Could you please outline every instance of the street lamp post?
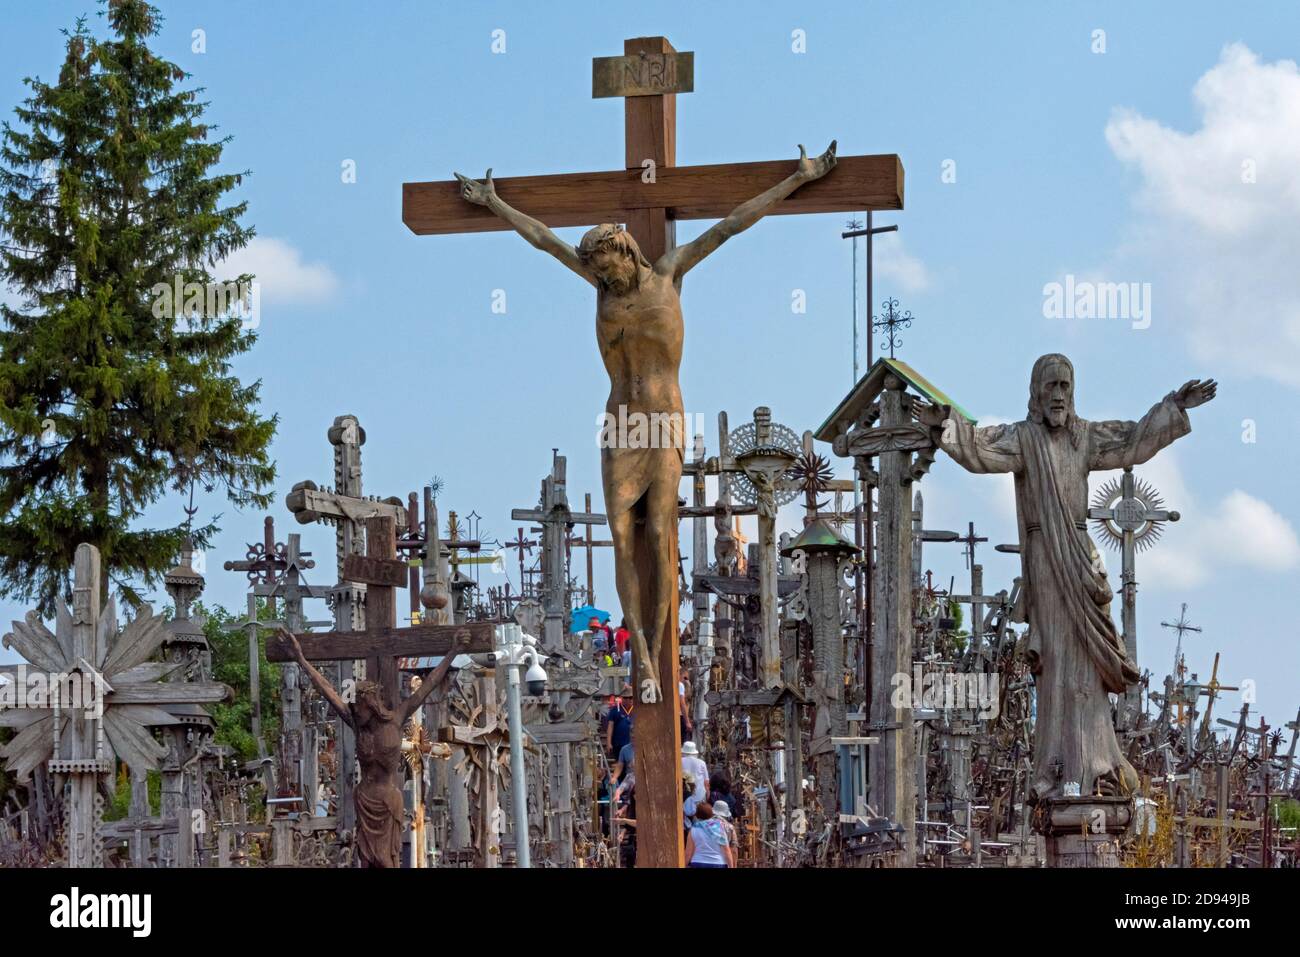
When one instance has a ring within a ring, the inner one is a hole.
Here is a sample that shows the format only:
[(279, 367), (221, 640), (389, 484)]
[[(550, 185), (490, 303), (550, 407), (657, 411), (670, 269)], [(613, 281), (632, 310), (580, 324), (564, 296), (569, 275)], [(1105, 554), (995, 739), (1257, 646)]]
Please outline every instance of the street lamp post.
[(531, 868), (531, 862), (527, 801), (527, 790), (524, 754), (526, 733), (523, 725), (521, 702), (521, 680), (528, 682), (530, 694), (543, 694), (547, 677), (536, 647), (537, 639), (524, 633), (518, 624), (507, 624), (497, 628), (498, 648), (495, 656), (507, 669), (507, 703), (511, 773), (513, 783), (512, 802), (516, 841), (516, 867)]

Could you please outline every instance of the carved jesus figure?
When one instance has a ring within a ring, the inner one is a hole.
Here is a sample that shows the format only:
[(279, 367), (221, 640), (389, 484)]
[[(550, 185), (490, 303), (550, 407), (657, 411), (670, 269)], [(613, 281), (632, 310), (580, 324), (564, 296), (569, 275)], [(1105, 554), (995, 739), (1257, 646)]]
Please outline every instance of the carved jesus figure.
[[(542, 223), (512, 208), (496, 195), (490, 169), (481, 183), (456, 173), (465, 200), (491, 209), (538, 249), (547, 252), (591, 284), (597, 291), (596, 338), (610, 381), (605, 420), (634, 423), (632, 434), (601, 442), (602, 488), (615, 554), (616, 586), (630, 634), (643, 703), (661, 701), (658, 661), (663, 635), (675, 624), (672, 591), (677, 569), (678, 496), (685, 451), (684, 412), (679, 383), (684, 328), (679, 294), (683, 276), (728, 239), (751, 226), (802, 185), (822, 177), (835, 166), (835, 142), (823, 154), (809, 159), (801, 145), (796, 170), (782, 182), (743, 204), (688, 245), (667, 250), (653, 265), (645, 259), (633, 237), (618, 225), (606, 224), (589, 229), (576, 248), (564, 242)], [(671, 441), (640, 441), (647, 433), (643, 424), (670, 423)]]
[(468, 630), (457, 632), (449, 651), (410, 696), (390, 708), (379, 684), (368, 680), (357, 683), (354, 702), (346, 703), (336, 689), (306, 658), (298, 640), (291, 632), (281, 628), (279, 633), (316, 689), (346, 724), (354, 730), (356, 741), (356, 759), (361, 771), (361, 780), (354, 792), (357, 826), (356, 847), (360, 866), (372, 868), (398, 868), (400, 864), (404, 811), (401, 783), (403, 729), (410, 718), (447, 676), (454, 658), (470, 644)]
[(1088, 473), (1142, 464), (1191, 429), (1186, 410), (1214, 399), (1216, 382), (1192, 380), (1160, 401), (1139, 421), (1084, 421), (1074, 411), (1074, 367), (1063, 354), (1040, 356), (1032, 369), (1027, 419), (1020, 422), (977, 429), (946, 407), (926, 406), (918, 413), (923, 423), (944, 428), (939, 445), (971, 473), (1013, 473), (1026, 608), (1017, 610), (1017, 620), (1028, 620), (1031, 636), (1031, 664), (1036, 675), (1037, 715), (1031, 801), (1066, 797), (1066, 784), (1077, 785), (1080, 796), (1130, 794), (1140, 782), (1116, 739), (1108, 694), (1121, 694), (1140, 677), (1110, 614), (1112, 591), (1095, 545), (1087, 531)]

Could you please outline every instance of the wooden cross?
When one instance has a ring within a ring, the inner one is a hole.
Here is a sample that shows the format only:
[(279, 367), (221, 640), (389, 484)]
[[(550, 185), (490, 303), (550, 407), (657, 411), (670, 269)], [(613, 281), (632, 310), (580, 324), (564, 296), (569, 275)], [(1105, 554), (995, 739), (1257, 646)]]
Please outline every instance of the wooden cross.
[(584, 512), (574, 513), (569, 510), (566, 486), (566, 458), (554, 452), (551, 474), (542, 480), (538, 509), (512, 509), (511, 519), (538, 523), (542, 536), (543, 603), (546, 614), (541, 637), (545, 649), (549, 654), (562, 649), (568, 630), (568, 603), (566, 594), (568, 578), (565, 572), (565, 544), (569, 529), (574, 525), (603, 525), (608, 522), (603, 514)]
[(312, 481), (296, 483), (286, 498), (286, 505), (299, 523), (324, 522), (336, 526), (336, 549), (339, 583), (333, 590), (336, 629), (341, 631), (359, 629), (362, 625), (362, 593), (343, 576), (345, 556), (363, 553), (361, 524), (375, 516), (390, 516), (399, 527), (407, 524), (406, 509), (396, 497), (383, 500), (362, 497), (361, 448), (366, 439), (365, 432), (354, 415), (344, 415), (336, 417), (326, 436), (334, 448), (334, 488), (322, 490)]
[[(392, 707), (400, 700), (398, 658), (445, 655), (451, 650), (453, 637), (464, 628), (470, 631), (470, 644), (464, 653), (491, 652), (495, 647), (492, 623), (472, 623), (464, 625), (422, 624), (404, 628), (396, 627), (394, 588), (406, 585), (406, 564), (395, 558), (395, 525), (389, 516), (370, 518), (366, 524), (367, 552), (366, 556), (350, 556), (346, 568), (350, 579), (367, 585), (366, 630), (361, 632), (328, 632), (296, 635), (308, 661), (342, 661), (364, 659), (367, 664), (367, 677), (381, 685), (387, 706)], [(272, 637), (267, 644), (268, 661), (283, 662), (295, 660), (291, 651), (280, 637)]]
[[(466, 576), (460, 575), (459, 565), (484, 563), (476, 553), (480, 551), (483, 542), (475, 539), (464, 539), (459, 536), (461, 527), (455, 511), (449, 511), (447, 538), (440, 543), (440, 549), (450, 563), (450, 583), (453, 593), (453, 613), (460, 612), (462, 618), (468, 613), (465, 592), (468, 587), (477, 587), (477, 583)], [(473, 553), (468, 558), (462, 555), (462, 551)], [(478, 517), (476, 513), (471, 512), (470, 519)]]
[[(594, 549), (598, 547), (613, 547), (613, 540), (596, 540), (593, 536), (594, 523), (585, 523), (584, 536), (570, 535), (565, 538), (566, 549), (577, 547), (586, 548), (586, 603), (595, 606), (594, 581)], [(592, 495), (586, 492), (584, 500), (585, 514), (592, 514)]]
[(1280, 784), (1282, 790), (1289, 791), (1290, 787), (1291, 770), (1294, 764), (1297, 742), (1300, 737), (1300, 710), (1298, 710), (1296, 718), (1292, 721), (1285, 724), (1284, 728), (1292, 731), (1292, 735)]
[(1243, 703), (1240, 710), (1239, 717), (1236, 722), (1220, 718), (1215, 720), (1217, 724), (1235, 729), (1232, 746), (1225, 760), (1230, 763), (1235, 757), (1245, 735), (1249, 730), (1245, 724), (1249, 711), (1249, 703)]
[[(301, 581), (301, 572), (316, 567), (310, 552), (302, 550), (300, 533), (289, 533), (284, 545), (275, 542), (273, 518), (267, 517), (265, 524), (265, 538), (261, 546), (249, 546), (247, 562), (225, 562), (226, 570), (244, 570), (254, 582), (249, 601), (249, 617), (238, 625), (248, 628), (250, 664), (250, 693), (256, 706), (258, 695), (258, 677), (253, 670), (253, 656), (256, 652), (257, 629), (282, 625), (295, 633), (311, 628), (331, 626), (334, 622), (305, 620), (302, 601), (306, 598), (327, 599), (331, 589)], [(279, 781), (281, 796), (301, 795), (308, 813), (314, 811), (317, 774), (317, 743), (315, 727), (303, 724), (301, 673), (296, 663), (287, 663), (281, 669), (281, 724), (278, 754), (280, 769)], [(256, 597), (266, 598), (273, 615), (278, 601), (283, 601), (283, 617), (278, 621), (255, 623), (252, 609)], [(262, 563), (271, 566), (273, 573), (269, 578), (259, 573)]]
[[(345, 559), (344, 580), (366, 584), (366, 631), (339, 631), (296, 635), (308, 661), (366, 661), (368, 677), (380, 685), (386, 706), (393, 709), (401, 699), (398, 659), (422, 656), (444, 656), (450, 651), (455, 634), (468, 628), (471, 641), (464, 653), (489, 652), (495, 648), (493, 625), (485, 622), (466, 625), (421, 624), (405, 628), (395, 627), (396, 607), (394, 589), (406, 584), (406, 563), (396, 559), (396, 524), (390, 516), (379, 516), (366, 520), (367, 555), (348, 554)], [(338, 815), (343, 828), (352, 828), (356, 811), (352, 804), (352, 770), (347, 749), (342, 749), (338, 782)], [(288, 662), (296, 660), (289, 646), (277, 635), (267, 641), (267, 661)]]
[(1226, 690), (1233, 691), (1240, 690), (1239, 687), (1222, 685), (1217, 678), (1217, 673), (1220, 660), (1220, 653), (1216, 652), (1210, 681), (1207, 686), (1201, 689), (1201, 695), (1209, 697), (1209, 701), (1206, 708), (1198, 735), (1198, 739), (1205, 739), (1210, 733), (1210, 723), (1214, 704), (1220, 691)]
[[(664, 36), (626, 39), (623, 58), (604, 58), (593, 65), (593, 97), (624, 97), (624, 168), (607, 172), (504, 178), (495, 181), (496, 192), (506, 203), (552, 227), (623, 223), (651, 263), (675, 246), (675, 221), (687, 219), (720, 219), (791, 174), (791, 160), (680, 167), (676, 166), (676, 94), (693, 90), (693, 54), (678, 53)], [(662, 707), (642, 708), (639, 729), (640, 797), (639, 861), (646, 866), (682, 866), (678, 696), (668, 694)], [(903, 169), (897, 154), (842, 156), (829, 174), (800, 188), (776, 206), (772, 214), (821, 213), (895, 209), (903, 207)], [(403, 183), (403, 221), (416, 235), (449, 234), (503, 230), (508, 225), (486, 208), (466, 203), (457, 180)], [(675, 616), (660, 642), (659, 674), (674, 676), (680, 664)], [(675, 594), (668, 605), (677, 607)]]
[(527, 594), (525, 563), (525, 552), (531, 553), (536, 541), (525, 537), (523, 527), (517, 529), (517, 538), (506, 542), (504, 547), (516, 550), (518, 554), (520, 577), (520, 595)]
[[(225, 562), (223, 568), (228, 571), (233, 570), (244, 571), (252, 584), (269, 584), (274, 582), (277, 576), (286, 567), (286, 562), (282, 546), (278, 546), (275, 540), (274, 518), (268, 515), (264, 521), (264, 537), (261, 543), (247, 546), (246, 559)], [(315, 564), (308, 562), (305, 567), (311, 567)]]
[[(57, 598), (55, 632), (51, 632), (33, 610), (3, 638), (3, 647), (15, 649), (36, 673), (62, 677), (42, 706), (27, 705), (0, 710), (0, 728), (13, 728), (16, 733), (0, 750), (8, 771), (21, 781), (42, 765), (56, 780), (59, 794), (67, 788), (64, 845), (68, 867), (103, 867), (102, 841), (98, 829), (103, 809), (99, 780), (116, 772), (115, 758), (129, 765), (132, 775), (142, 778), (167, 756), (168, 749), (154, 739), (151, 728), (181, 726), (185, 718), (171, 714), (169, 707), (229, 702), (234, 692), (224, 684), (209, 681), (157, 680), (176, 671), (176, 664), (151, 660), (171, 634), (165, 621), (147, 606), (140, 607), (131, 621), (119, 632), (113, 598), (101, 606), (101, 557), (97, 547), (83, 542), (75, 551), (72, 606)], [(182, 716), (193, 716), (192, 708), (176, 708)]]
[[(470, 712), (465, 725), (450, 725), (437, 731), (438, 741), (463, 749), (466, 753), (464, 760), (478, 769), (478, 793), (472, 793), (474, 826), (476, 833), (475, 864), (483, 869), (500, 867), (502, 833), (505, 819), (499, 801), (499, 757), (501, 748), (509, 744), (509, 732), (499, 713), (495, 673), (489, 670), (476, 676), (474, 680), (478, 705)], [(513, 799), (526, 800), (526, 782), (512, 782)]]
[[(495, 179), (496, 191), (504, 201), (552, 227), (591, 226), (607, 222), (624, 223), (652, 263), (675, 244), (675, 221), (690, 219), (719, 219), (789, 174), (789, 160), (680, 167), (676, 165), (676, 94), (682, 89), (642, 87), (622, 93), (598, 87), (594, 95), (625, 95), (625, 165), (619, 171)], [(903, 208), (903, 169), (897, 154), (839, 157), (835, 171), (784, 200), (772, 214), (822, 213)], [(417, 236), (502, 230), (508, 227), (487, 210), (463, 202), (458, 181), (403, 183), (403, 221)], [(624, 68), (633, 72), (643, 58), (673, 59), (680, 57), (665, 37), (644, 37), (624, 41)]]

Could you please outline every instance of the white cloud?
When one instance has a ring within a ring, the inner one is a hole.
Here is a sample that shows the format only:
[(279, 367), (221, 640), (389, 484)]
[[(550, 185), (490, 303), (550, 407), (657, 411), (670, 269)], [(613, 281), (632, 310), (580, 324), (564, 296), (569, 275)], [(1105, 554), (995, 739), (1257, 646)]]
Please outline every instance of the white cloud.
[(326, 264), (305, 262), (300, 251), (283, 239), (254, 237), (245, 248), (237, 251), (217, 266), (216, 275), (223, 281), (245, 273), (254, 274), (262, 298), (280, 304), (320, 303), (331, 295), (339, 288), (339, 280)]
[(1238, 564), (1265, 570), (1282, 571), (1293, 569), (1300, 564), (1300, 540), (1289, 522), (1268, 504), (1239, 489), (1231, 492), (1220, 505), (1216, 523), (1207, 530), (1216, 555)]
[(885, 280), (896, 282), (904, 293), (918, 293), (928, 288), (930, 284), (930, 276), (924, 264), (905, 250), (902, 239), (895, 233), (886, 233), (875, 238), (873, 245), (873, 267), (876, 274)]
[[(1188, 589), (1208, 583), (1217, 569), (1241, 567), (1278, 573), (1300, 568), (1300, 540), (1290, 522), (1266, 502), (1241, 489), (1233, 489), (1216, 504), (1205, 508), (1197, 503), (1186, 485), (1175, 449), (1166, 449), (1145, 465), (1135, 468), (1135, 476), (1155, 486), (1167, 507), (1180, 513), (1180, 522), (1166, 524), (1161, 539), (1137, 558), (1138, 579), (1142, 586)], [(1121, 472), (1094, 473), (1090, 478), (1090, 495), (1108, 478), (1120, 479)], [(1113, 554), (1107, 557), (1113, 580), (1118, 580), (1119, 561)]]
[(1178, 322), (1195, 357), (1300, 388), (1300, 269), (1295, 269), (1295, 225), (1300, 213), (1300, 103), (1300, 71), (1291, 59), (1267, 63), (1239, 42), (1223, 48), (1219, 62), (1197, 81), (1191, 93), (1200, 116), (1200, 129), (1184, 133), (1129, 109), (1116, 109), (1104, 132), (1115, 157), (1138, 172), (1141, 182), (1134, 202), (1139, 215), (1130, 225), (1129, 237), (1106, 271), (1132, 273), (1136, 261), (1146, 261), (1161, 305), (1154, 322)]

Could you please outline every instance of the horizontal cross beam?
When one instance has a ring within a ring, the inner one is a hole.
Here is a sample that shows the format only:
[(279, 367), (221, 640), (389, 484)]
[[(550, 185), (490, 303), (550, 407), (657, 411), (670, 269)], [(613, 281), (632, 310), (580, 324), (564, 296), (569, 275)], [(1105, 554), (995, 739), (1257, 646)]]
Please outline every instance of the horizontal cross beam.
[(364, 499), (313, 489), (297, 489), (286, 495), (286, 507), (293, 513), (300, 524), (307, 524), (324, 518), (339, 520), (350, 518), (358, 523), (373, 517), (392, 517), (397, 527), (403, 527), (408, 523), (405, 506), (391, 502)]
[(437, 738), (440, 742), (454, 745), (469, 746), (486, 746), (492, 744), (501, 745), (507, 743), (509, 739), (508, 727), (496, 726), (486, 728), (459, 726), (440, 727), (437, 732)]
[(592, 734), (587, 725), (581, 722), (527, 725), (525, 729), (536, 744), (579, 743), (586, 740)]
[[(644, 169), (516, 177), (493, 180), (500, 199), (553, 228), (626, 222), (629, 212), (645, 209), (667, 209), (670, 220), (722, 219), (742, 204), (780, 182), (796, 169), (794, 160), (658, 168), (652, 183), (643, 182)], [(839, 157), (832, 173), (802, 187), (772, 210), (774, 215), (902, 209), (904, 170), (897, 154)], [(507, 230), (510, 226), (486, 208), (465, 202), (458, 180), (403, 183), (403, 221), (417, 236)]]
[(218, 703), (233, 700), (234, 692), (228, 685), (216, 682), (172, 682), (163, 681), (120, 686), (105, 697), (108, 704), (114, 705), (147, 704), (151, 705), (172, 704), (197, 704)]
[[(679, 518), (707, 518), (716, 517), (719, 508), (715, 505), (710, 506), (679, 506), (678, 511)], [(727, 507), (726, 513), (732, 516), (740, 516), (755, 515), (759, 512), (756, 506), (739, 506), (734, 504)]]
[(542, 523), (552, 520), (559, 514), (565, 514), (564, 520), (565, 524), (604, 525), (608, 523), (605, 515), (600, 513), (564, 512), (558, 509), (550, 512), (545, 512), (540, 510), (514, 509), (511, 514), (512, 520)]
[[(461, 653), (483, 653), (493, 651), (495, 646), (495, 626), (488, 621), (460, 625), (421, 624), (408, 627), (379, 628), (372, 632), (328, 632), (296, 635), (306, 658), (311, 661), (352, 660), (381, 656), (408, 657), (446, 655), (451, 649), (454, 636), (464, 629), (470, 633), (469, 646), (461, 649)], [(287, 644), (278, 634), (267, 640), (267, 661), (284, 662), (296, 660)]]

